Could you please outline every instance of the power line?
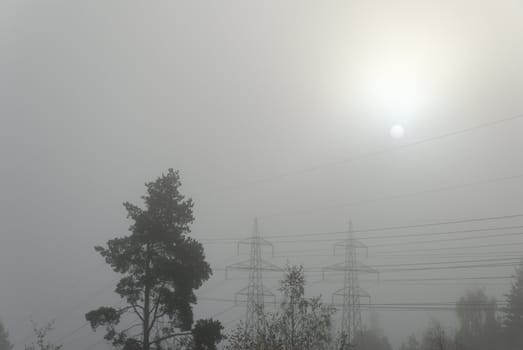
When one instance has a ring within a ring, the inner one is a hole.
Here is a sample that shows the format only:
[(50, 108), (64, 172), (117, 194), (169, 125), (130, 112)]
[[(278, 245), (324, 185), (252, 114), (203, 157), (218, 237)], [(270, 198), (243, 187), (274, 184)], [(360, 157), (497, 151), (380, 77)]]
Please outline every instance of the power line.
[[(74, 305), (67, 309), (65, 311), (50, 319), (50, 322), (53, 322), (64, 317), (64, 315), (66, 315), (80, 306), (93, 297), (94, 297), (98, 295), (113, 285), (112, 283), (118, 278), (113, 278), (110, 284), (104, 285), (103, 287), (96, 290), (89, 294), (79, 302), (74, 304)], [(15, 342), (16, 346), (17, 345), (26, 341), (31, 337), (34, 335), (30, 333), (23, 338), (22, 338)], [(81, 327), (81, 328), (85, 327), (85, 324)], [(64, 336), (68, 338), (69, 335)]]
[(412, 147), (464, 134), (498, 125), (523, 118), (523, 114), (516, 115), (478, 124), (477, 125), (448, 132), (409, 143), (404, 144), (354, 155), (341, 159), (311, 166), (270, 176), (260, 179), (252, 181), (248, 181), (240, 184), (235, 184), (228, 186), (223, 186), (222, 188), (212, 191), (202, 192), (201, 195), (213, 194), (231, 190), (275, 182), (282, 179), (316, 171), (344, 164), (348, 164), (360, 160), (380, 156), (385, 154)]
[[(509, 262), (504, 262), (485, 264), (458, 265), (453, 265), (437, 267), (427, 267), (407, 268), (403, 269), (389, 268), (396, 266), (414, 266), (427, 265), (422, 263), (404, 264), (393, 264), (381, 265), (388, 267), (379, 271), (381, 272), (402, 272), (406, 271), (429, 270), (459, 269), (485, 268), (486, 267), (498, 267), (517, 266), (521, 263), (519, 261), (517, 262), (515, 261), (511, 263)], [(315, 272), (313, 273), (323, 272), (323, 270), (316, 268), (306, 268), (302, 271), (307, 272)], [(376, 266), (382, 266), (380, 265), (373, 265)], [(521, 260), (519, 259), (513, 259), (516, 260)]]
[[(519, 246), (523, 245), (523, 242), (515, 242), (511, 243), (492, 244), (461, 246), (444, 247), (426, 248), (416, 248), (416, 252), (420, 252), (439, 251), (472, 249), (485, 248), (489, 248), (504, 247), (511, 246), (509, 247)], [(328, 251), (332, 251), (332, 249), (320, 248), (314, 249), (307, 249), (288, 251), (283, 251), (279, 254), (290, 254), (297, 253), (299, 254), (309, 252)], [(393, 253), (404, 254), (406, 255), (413, 250), (408, 249), (406, 250), (388, 250), (384, 252), (388, 254)], [(280, 255), (276, 257), (285, 257), (288, 255)], [(380, 253), (379, 251), (376, 253)]]
[[(367, 283), (367, 282), (374, 283), (378, 282), (380, 284), (411, 283), (437, 282), (437, 284), (433, 283), (429, 285), (434, 286), (446, 282), (450, 285), (455, 285), (455, 283), (449, 283), (452, 282), (463, 282), (466, 286), (473, 282), (482, 281), (482, 286), (488, 281), (510, 280), (514, 278), (514, 276), (486, 276), (484, 277), (473, 277), (451, 278), (438, 278), (440, 277), (432, 278), (427, 277), (421, 278), (391, 278), (385, 279), (381, 278), (377, 282), (375, 279), (371, 280), (364, 279), (360, 279), (360, 281)], [(332, 280), (327, 277), (325, 279), (321, 279), (317, 281), (307, 283), (309, 286), (320, 283), (327, 282), (336, 283), (340, 283), (339, 279)], [(496, 285), (507, 285), (507, 282), (496, 282)], [(278, 277), (272, 277), (272, 279), (281, 279)], [(264, 277), (267, 279), (271, 279), (271, 277)]]
[[(33, 316), (34, 312), (33, 312), (28, 316), (24, 317), (15, 321), (15, 324), (21, 323), (30, 320)], [(71, 281), (70, 285), (73, 286), (79, 282), (83, 280), (85, 280), (85, 276), (81, 275)], [(95, 275), (99, 273), (99, 272), (103, 270), (103, 268), (95, 269), (94, 273), (90, 273), (90, 275)], [(105, 267), (105, 261), (104, 263), (99, 262), (93, 266), (97, 267)], [(51, 303), (52, 303), (56, 300), (60, 300), (60, 296), (52, 299)], [(41, 305), (37, 305), (34, 309), (39, 310), (43, 304), (39, 304)], [(96, 293), (101, 292), (101, 290), (93, 292)], [(58, 318), (61, 316), (56, 316), (58, 317), (53, 318), (53, 320)], [(50, 302), (49, 302), (44, 305), (48, 306)], [(63, 260), (62, 263), (63, 265)]]
[[(402, 263), (398, 264), (388, 264), (378, 265), (374, 264), (373, 267), (396, 267), (409, 266), (432, 265), (440, 265), (447, 264), (450, 266), (459, 266), (450, 264), (459, 264), (478, 263), (495, 262), (497, 263), (492, 265), (495, 265), (501, 263), (507, 263), (511, 261), (517, 264), (522, 260), (519, 258), (496, 258), (494, 259), (488, 259), (466, 260), (451, 261), (429, 262)], [(315, 267), (310, 267), (304, 270), (308, 271), (313, 271)], [(321, 266), (320, 266), (316, 268), (321, 268)]]
[[(487, 228), (475, 229), (459, 230), (439, 232), (420, 233), (404, 234), (377, 236), (366, 237), (365, 240), (371, 240), (393, 238), (420, 237), (442, 235), (447, 235), (467, 233), (483, 232), (500, 231), (504, 230), (513, 229), (523, 228), (523, 225), (514, 225), (512, 226), (507, 226)], [(334, 240), (334, 238), (330, 239), (324, 237), (321, 241), (330, 240)], [(307, 242), (310, 240), (305, 240), (301, 242)], [(313, 240), (315, 241), (320, 241), (320, 240)], [(280, 240), (278, 243), (282, 243)]]
[[(392, 303), (376, 303), (370, 304), (371, 308), (373, 306), (427, 306), (450, 305), (456, 305), (457, 301), (450, 301), (446, 302), (436, 301), (425, 301), (421, 302), (406, 302), (402, 303), (398, 302)], [(483, 307), (493, 304), (496, 305), (503, 305), (503, 306), (507, 304), (507, 302), (496, 301), (492, 303), (468, 303), (465, 305)], [(205, 301), (222, 302), (234, 302), (234, 299), (222, 298), (206, 298)], [(343, 306), (341, 304), (332, 303), (337, 306)], [(361, 304), (361, 306), (370, 306), (367, 304)], [(277, 303), (281, 303), (281, 300), (277, 300)]]
[(520, 258), (501, 258), (497, 259), (483, 259), (471, 260), (451, 261), (429, 262), (404, 263), (400, 264), (388, 264), (378, 265), (374, 264), (373, 267), (387, 267), (410, 266), (431, 265), (454, 264), (459, 264), (476, 262), (477, 263), (488, 262), (492, 261), (499, 262), (504, 262), (513, 261), (517, 262), (521, 260)]
[[(430, 222), (415, 224), (411, 224), (391, 226), (385, 226), (381, 227), (355, 230), (354, 233), (363, 233), (367, 234), (385, 231), (390, 231), (408, 229), (432, 227), (448, 225), (452, 225), (468, 223), (514, 219), (523, 217), (523, 213), (518, 213), (514, 214), (494, 216), (479, 217), (463, 219), (459, 219), (444, 221)], [(285, 234), (264, 235), (264, 238), (276, 239), (279, 238), (291, 238), (313, 236), (321, 236), (328, 235), (345, 234), (347, 231), (322, 231), (320, 232)], [(210, 238), (201, 237), (200, 240), (204, 242), (235, 240), (242, 239), (239, 237), (232, 237)], [(500, 229), (511, 226), (506, 226), (502, 228), (493, 228), (493, 230)], [(517, 228), (523, 227), (523, 225), (518, 225)], [(488, 230), (486, 227), (484, 230)]]
[(380, 202), (389, 201), (420, 196), (421, 195), (432, 194), (457, 190), (483, 185), (522, 179), (523, 175), (521, 172), (517, 174), (500, 177), (493, 177), (475, 181), (452, 185), (417, 191), (406, 193), (395, 194), (372, 198), (363, 199), (355, 202), (332, 205), (316, 208), (310, 208), (292, 211), (288, 210), (266, 215), (259, 217), (262, 219), (268, 219), (276, 217), (322, 212), (337, 209), (348, 208), (375, 203)]
[(75, 329), (71, 331), (65, 335), (59, 338), (53, 342), (56, 346), (58, 345), (64, 340), (78, 332), (80, 330), (84, 328), (89, 325), (89, 322), (84, 322), (82, 325)]
[[(430, 227), (446, 225), (450, 225), (466, 223), (479, 222), (498, 220), (503, 220), (523, 217), (523, 213), (519, 213), (515, 214), (484, 217), (480, 217), (464, 219), (460, 219), (445, 221), (429, 222), (417, 224), (412, 224), (391, 226), (387, 226), (375, 228), (363, 229), (355, 230), (354, 233), (368, 233), (397, 230)], [(333, 231), (335, 232), (319, 233), (312, 233), (307, 235), (316, 235), (327, 234), (342, 233), (342, 231)], [(275, 236), (266, 236), (269, 238), (275, 238)]]
[[(426, 267), (404, 268), (393, 268), (381, 269), (379, 273), (387, 273), (415, 271), (439, 270), (456, 269), (466, 269), (483, 268), (506, 267), (514, 267), (520, 264), (513, 263), (498, 263), (494, 264), (485, 264), (463, 265), (458, 265), (435, 267)], [(305, 270), (311, 272), (320, 272), (322, 271), (316, 270)]]
[[(523, 235), (523, 232), (513, 232), (511, 233), (500, 233), (492, 235), (472, 236), (468, 237), (464, 237), (445, 239), (435, 240), (419, 241), (399, 242), (392, 244), (384, 244), (368, 245), (368, 247), (373, 247), (388, 246), (408, 244), (430, 243), (439, 242), (454, 241), (474, 239), (489, 238), (494, 238), (506, 236), (514, 236)], [(478, 232), (483, 231), (495, 231), (497, 230), (483, 229), (478, 230), (452, 231), (448, 232), (428, 233), (417, 234), (403, 235), (392, 235), (388, 236), (370, 237), (366, 239), (388, 239), (402, 237), (424, 237), (436, 235), (444, 235), (466, 233)], [(301, 240), (300, 243), (317, 242), (323, 242), (339, 240), (340, 239), (329, 238), (324, 239), (315, 239)], [(296, 240), (289, 240), (287, 241), (276, 241), (279, 243), (296, 243)], [(523, 228), (523, 226), (514, 226), (517, 227)]]
[(453, 242), (466, 240), (477, 239), (490, 238), (494, 238), (514, 236), (518, 236), (523, 235), (523, 232), (517, 232), (515, 233), (501, 233), (493, 235), (487, 235), (467, 237), (462, 237), (446, 239), (433, 240), (413, 241), (401, 242), (381, 244), (369, 245), (369, 247), (386, 247), (402, 245), (421, 244), (433, 243), (446, 242)]
[[(504, 247), (510, 246), (509, 247), (519, 246), (523, 245), (523, 243), (516, 242), (518, 243), (513, 243), (491, 244), (485, 244), (481, 245), (465, 246), (448, 247), (428, 248), (417, 248), (416, 250), (417, 252), (426, 251), (431, 251), (452, 250), (474, 249), (483, 248)], [(392, 251), (388, 251), (391, 252), (405, 252), (400, 250), (399, 250), (396, 250)]]
[[(494, 254), (485, 253), (473, 254), (457, 254), (453, 255), (445, 254), (437, 255), (433, 254), (421, 255), (412, 255), (403, 253), (399, 254), (369, 254), (368, 259), (372, 258), (376, 259), (385, 260), (391, 259), (396, 260), (417, 258), (432, 259), (448, 259), (460, 257), (463, 258), (488, 257), (511, 257), (521, 259), (523, 256), (522, 252), (509, 253), (497, 252)], [(313, 254), (305, 252), (281, 255), (277, 255), (273, 258), (282, 258), (305, 257), (333, 257), (332, 253), (330, 254)]]

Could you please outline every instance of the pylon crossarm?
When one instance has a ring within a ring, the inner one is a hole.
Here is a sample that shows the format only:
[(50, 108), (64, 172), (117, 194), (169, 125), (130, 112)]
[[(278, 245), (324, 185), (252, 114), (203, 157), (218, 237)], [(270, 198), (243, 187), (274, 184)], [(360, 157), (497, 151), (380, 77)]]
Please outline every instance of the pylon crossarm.
[[(346, 288), (344, 287), (340, 289), (335, 291), (332, 295), (335, 296), (343, 296), (345, 295), (347, 290), (351, 288)], [(369, 298), (370, 300), (370, 296), (369, 293), (364, 290), (360, 288), (358, 288), (358, 296), (360, 297)]]
[(266, 240), (262, 238), (258, 238), (259, 244), (263, 246), (267, 246), (271, 247), (271, 256), (274, 257), (274, 246), (271, 242), (267, 241)]
[[(272, 293), (269, 289), (265, 288), (261, 294), (262, 295), (265, 297), (275, 297), (274, 293)], [(244, 288), (236, 292), (235, 295), (242, 295), (248, 296), (248, 287), (244, 287)]]
[(246, 260), (247, 261), (244, 261), (232, 264), (226, 266), (226, 270), (230, 269), (241, 270), (249, 269), (250, 267), (250, 261)]
[(270, 242), (260, 237), (257, 238), (259, 245), (266, 246), (272, 246), (274, 245)]
[[(248, 294), (244, 291), (247, 291), (248, 287), (246, 287), (235, 293), (234, 300), (236, 306), (238, 303), (238, 296), (245, 296)], [(245, 302), (247, 301), (243, 301), (241, 302)]]
[(358, 272), (375, 273), (379, 275), (379, 271), (376, 269), (370, 266), (357, 262), (356, 268)]
[(340, 246), (347, 247), (347, 246), (355, 248), (367, 248), (367, 246), (362, 242), (357, 239), (351, 238), (352, 239), (347, 239), (339, 241), (335, 243), (334, 242), (334, 246)]
[(270, 242), (262, 238), (258, 237), (251, 237), (244, 239), (237, 242), (237, 246), (239, 250), (240, 245), (250, 245), (254, 243), (255, 243), (261, 246), (272, 246), (274, 245)]
[(365, 273), (376, 273), (378, 272), (374, 269), (365, 267), (357, 266), (352, 268), (348, 268), (341, 264), (343, 266), (336, 266), (334, 265), (326, 267), (323, 268), (322, 272), (335, 271), (349, 271)]
[(248, 294), (245, 292), (248, 290), (248, 286), (246, 287), (245, 287), (236, 292), (235, 295), (244, 295)]
[[(340, 247), (345, 250), (347, 248), (347, 244), (346, 241), (341, 241), (333, 245), (333, 255), (336, 256), (337, 248)], [(367, 246), (363, 245), (361, 246), (352, 246), (352, 248), (358, 248), (365, 249), (366, 253), (366, 256), (368, 256), (368, 250)]]
[(283, 269), (276, 265), (264, 260), (261, 260), (261, 267), (259, 267), (263, 270), (274, 271), (283, 271), (281, 270)]
[(365, 290), (359, 287), (358, 290), (358, 294), (361, 298), (362, 297), (370, 299), (371, 297), (369, 293)]
[(336, 271), (345, 270), (346, 266), (345, 267), (345, 263), (341, 262), (343, 263), (338, 263), (328, 266), (325, 267), (321, 270), (324, 271)]

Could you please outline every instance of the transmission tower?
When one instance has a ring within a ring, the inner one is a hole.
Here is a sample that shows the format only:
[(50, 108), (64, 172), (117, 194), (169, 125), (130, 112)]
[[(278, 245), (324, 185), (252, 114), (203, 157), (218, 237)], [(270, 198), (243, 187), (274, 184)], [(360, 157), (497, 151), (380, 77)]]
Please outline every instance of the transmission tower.
[(323, 278), (326, 271), (341, 271), (344, 273), (343, 288), (334, 292), (332, 297), (334, 305), (334, 297), (342, 297), (342, 308), (340, 336), (338, 349), (343, 350), (352, 349), (356, 349), (356, 337), (362, 330), (362, 323), (360, 303), (360, 298), (368, 298), (370, 303), (370, 294), (359, 287), (359, 273), (378, 273), (377, 270), (361, 263), (357, 259), (357, 249), (368, 249), (365, 245), (359, 241), (353, 238), (352, 229), (352, 223), (349, 221), (348, 235), (346, 240), (334, 244), (334, 255), (336, 252), (336, 248), (340, 246), (344, 247), (345, 255), (344, 261), (324, 268), (323, 271)]
[(249, 279), (247, 287), (240, 290), (236, 293), (235, 300), (237, 302), (239, 296), (246, 296), (246, 316), (245, 321), (246, 331), (252, 337), (249, 339), (255, 339), (265, 331), (264, 310), (264, 305), (265, 297), (270, 297), (275, 298), (274, 294), (263, 286), (263, 280), (262, 271), (282, 271), (279, 267), (262, 259), (262, 246), (266, 246), (271, 247), (274, 256), (274, 248), (272, 244), (260, 237), (257, 218), (255, 218), (252, 237), (238, 242), (238, 254), (242, 245), (250, 245), (250, 256), (248, 260), (233, 264), (226, 267), (226, 279), (227, 277), (227, 270), (231, 269), (240, 270), (249, 270)]

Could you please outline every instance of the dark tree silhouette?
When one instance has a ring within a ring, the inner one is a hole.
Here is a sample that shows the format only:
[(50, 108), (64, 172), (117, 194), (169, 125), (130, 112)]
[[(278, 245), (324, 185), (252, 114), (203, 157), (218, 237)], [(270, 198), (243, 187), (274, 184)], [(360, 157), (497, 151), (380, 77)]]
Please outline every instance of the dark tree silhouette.
[(13, 345), (10, 343), (9, 338), (9, 334), (7, 330), (4, 326), (2, 322), (0, 322), (0, 350), (8, 350), (12, 349)]
[(503, 324), (504, 328), (504, 336), (506, 343), (506, 349), (523, 349), (523, 258), (516, 270), (515, 280), (512, 285), (509, 293), (507, 296), (507, 306), (502, 310), (505, 312), (505, 316)]
[(194, 350), (216, 350), (216, 344), (220, 342), (224, 337), (222, 334), (223, 327), (219, 321), (210, 319), (203, 319), (197, 321), (192, 332), (194, 341)]
[[(190, 232), (190, 224), (194, 221), (192, 200), (184, 197), (179, 190), (181, 184), (178, 172), (171, 169), (154, 181), (146, 184), (147, 193), (142, 197), (145, 203), (144, 209), (130, 203), (124, 203), (128, 216), (133, 222), (130, 228), (130, 235), (108, 241), (106, 247), (96, 246), (95, 250), (101, 254), (114, 271), (122, 275), (114, 291), (128, 304), (120, 308), (110, 307), (101, 307), (86, 314), (86, 318), (90, 323), (93, 330), (100, 326), (105, 326), (107, 331), (105, 338), (125, 350), (137, 349), (148, 350), (153, 346), (157, 349), (162, 342), (179, 334), (179, 330), (190, 330), (193, 322), (192, 304), (196, 303), (195, 289), (199, 288), (210, 276), (212, 272), (209, 265), (205, 260), (203, 247), (200, 243), (187, 236)], [(129, 317), (125, 318), (127, 313), (134, 314), (138, 323), (133, 325), (126, 324)], [(124, 318), (126, 326), (122, 330), (116, 328)], [(137, 328), (142, 330), (139, 334), (130, 333)]]

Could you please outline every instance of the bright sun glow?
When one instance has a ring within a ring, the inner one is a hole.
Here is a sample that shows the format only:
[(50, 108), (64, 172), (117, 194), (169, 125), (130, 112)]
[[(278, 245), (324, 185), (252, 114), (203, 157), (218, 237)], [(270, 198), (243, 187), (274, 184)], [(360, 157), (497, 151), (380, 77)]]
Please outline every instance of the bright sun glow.
[(436, 46), (408, 34), (403, 39), (398, 35), (396, 39), (393, 35), (387, 43), (378, 43), (367, 46), (362, 46), (360, 50), (346, 55), (345, 61), (333, 66), (332, 74), (329, 74), (327, 97), (336, 114), (340, 116), (340, 121), (347, 124), (355, 118), (364, 118), (366, 122), (374, 124), (378, 130), (390, 131), (391, 136), (398, 139), (404, 137), (406, 130), (415, 130), (416, 126), (424, 123), (434, 117), (436, 109), (449, 91), (456, 66), (456, 51), (453, 45), (446, 45), (450, 40), (440, 40)]
[(426, 99), (420, 67), (413, 62), (402, 61), (391, 59), (387, 59), (382, 62), (375, 64), (371, 69), (367, 77), (365, 87), (367, 98), (377, 113), (395, 118), (406, 119), (410, 118), (419, 113)]
[(403, 137), (405, 133), (404, 127), (400, 124), (396, 124), (392, 126), (390, 130), (390, 136), (395, 139), (399, 139)]

